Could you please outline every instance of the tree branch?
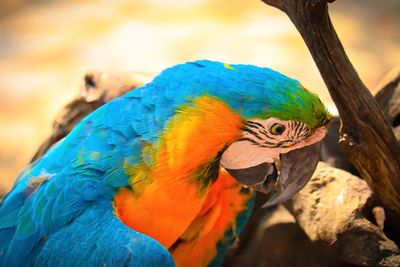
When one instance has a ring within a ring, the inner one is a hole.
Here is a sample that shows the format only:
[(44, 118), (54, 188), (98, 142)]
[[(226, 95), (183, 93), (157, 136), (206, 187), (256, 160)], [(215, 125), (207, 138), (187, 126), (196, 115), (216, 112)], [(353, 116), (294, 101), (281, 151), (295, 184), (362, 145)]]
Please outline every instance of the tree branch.
[(390, 126), (370, 92), (362, 82), (347, 56), (331, 22), (328, 12), (328, 2), (334, 2), (327, 0), (264, 0), (262, 1), (280, 9), (288, 15), (300, 33), (309, 49), (329, 91), (338, 109), (342, 121), (341, 136), (340, 142), (349, 158), (374, 192), (387, 208), (395, 209), (396, 215), (400, 219), (400, 149)]

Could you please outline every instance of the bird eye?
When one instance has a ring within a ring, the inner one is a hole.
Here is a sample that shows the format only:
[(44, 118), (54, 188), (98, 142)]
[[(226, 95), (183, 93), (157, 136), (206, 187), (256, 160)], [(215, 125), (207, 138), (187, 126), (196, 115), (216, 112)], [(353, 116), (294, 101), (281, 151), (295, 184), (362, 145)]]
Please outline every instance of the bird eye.
[(280, 135), (285, 131), (285, 127), (284, 125), (279, 123), (277, 123), (273, 124), (270, 128), (270, 132), (274, 135)]

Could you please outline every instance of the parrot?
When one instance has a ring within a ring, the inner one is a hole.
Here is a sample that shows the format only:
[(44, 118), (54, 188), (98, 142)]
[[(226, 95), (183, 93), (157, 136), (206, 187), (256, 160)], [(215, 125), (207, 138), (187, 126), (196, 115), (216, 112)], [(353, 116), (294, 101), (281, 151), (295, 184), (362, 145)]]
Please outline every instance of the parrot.
[(205, 60), (181, 63), (166, 69), (146, 85), (131, 91), (103, 105), (82, 119), (66, 137), (58, 142), (40, 158), (28, 166), (19, 174), (13, 187), (0, 204), (0, 266), (220, 266), (229, 248), (234, 244), (252, 212), (256, 191), (266, 194), (266, 207), (287, 201), (306, 184), (314, 172), (319, 158), (320, 144), (326, 134), (331, 115), (317, 95), (309, 91), (298, 81), (266, 67), (243, 64), (231, 64)]

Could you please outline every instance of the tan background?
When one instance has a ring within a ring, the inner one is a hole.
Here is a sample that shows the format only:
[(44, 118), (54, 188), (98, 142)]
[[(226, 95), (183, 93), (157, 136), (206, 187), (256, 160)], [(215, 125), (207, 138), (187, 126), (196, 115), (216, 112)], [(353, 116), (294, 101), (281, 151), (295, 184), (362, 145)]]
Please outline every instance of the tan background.
[[(79, 0), (72, 1), (2, 0), (0, 11), (0, 188), (10, 188), (14, 179), (27, 163), (40, 143), (49, 133), (52, 119), (59, 109), (76, 94), (83, 75), (87, 70), (122, 71), (130, 70), (157, 73), (164, 68), (177, 63), (198, 59), (210, 59), (233, 63), (247, 63), (270, 67), (296, 78), (313, 91), (318, 93), (327, 104), (332, 106), (330, 98), (315, 66), (302, 40), (288, 19), (283, 13), (256, 0), (151, 0), (101, 1)], [(340, 0), (330, 6), (333, 21), (351, 59), (367, 86), (373, 90), (383, 75), (400, 61), (400, 0)]]

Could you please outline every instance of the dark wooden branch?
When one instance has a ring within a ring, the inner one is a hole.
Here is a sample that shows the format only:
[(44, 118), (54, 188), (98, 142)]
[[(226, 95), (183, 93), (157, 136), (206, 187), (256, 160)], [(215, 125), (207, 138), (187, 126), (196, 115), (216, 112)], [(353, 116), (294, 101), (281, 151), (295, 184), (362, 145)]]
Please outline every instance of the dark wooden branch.
[(362, 82), (347, 56), (331, 22), (328, 12), (328, 0), (262, 0), (267, 4), (277, 7), (286, 13), (299, 31), (310, 51), (329, 91), (337, 107), (342, 121), (341, 134), (341, 143), (349, 158), (374, 192), (377, 197), (382, 201), (385, 206), (395, 211), (396, 216), (400, 219), (400, 149), (390, 126), (370, 92)]

